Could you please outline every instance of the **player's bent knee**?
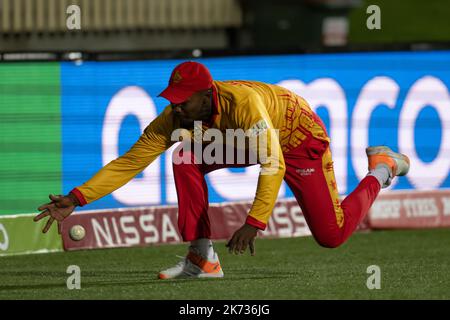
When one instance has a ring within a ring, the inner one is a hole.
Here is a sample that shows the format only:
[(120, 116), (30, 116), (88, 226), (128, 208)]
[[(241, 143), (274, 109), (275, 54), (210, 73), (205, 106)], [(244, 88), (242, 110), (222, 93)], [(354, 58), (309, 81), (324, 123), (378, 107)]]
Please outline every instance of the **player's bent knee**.
[(331, 249), (339, 247), (341, 244), (342, 243), (334, 242), (327, 242), (323, 243), (319, 243), (319, 245), (325, 248), (329, 248)]
[(330, 238), (326, 238), (318, 239), (320, 238), (315, 238), (318, 244), (323, 247), (326, 248), (336, 248), (343, 244), (343, 241), (338, 237), (334, 238), (328, 237)]

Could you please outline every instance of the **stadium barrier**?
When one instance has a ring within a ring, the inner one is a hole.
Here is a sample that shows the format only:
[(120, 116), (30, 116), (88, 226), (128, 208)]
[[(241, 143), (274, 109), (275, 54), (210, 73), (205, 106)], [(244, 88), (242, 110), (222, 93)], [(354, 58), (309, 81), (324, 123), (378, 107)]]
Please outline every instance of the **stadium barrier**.
[[(70, 216), (63, 224), (62, 238), (64, 250), (142, 246), (167, 243), (179, 243), (183, 241), (177, 230), (177, 206), (160, 206), (158, 207), (145, 207), (133, 209), (121, 209), (94, 211), (86, 211)], [(377, 199), (367, 217), (359, 226), (358, 230), (381, 229), (416, 228), (450, 227), (450, 190), (441, 190), (428, 192), (410, 191), (401, 191), (382, 193)], [(263, 238), (295, 237), (312, 235), (295, 199), (280, 199), (275, 207), (267, 228), (264, 232), (260, 232), (259, 236)], [(220, 204), (211, 204), (209, 212), (212, 231), (212, 238), (223, 240), (230, 238), (234, 231), (242, 225), (251, 206), (251, 201)], [(73, 241), (69, 236), (69, 231), (72, 226), (77, 224), (82, 225), (86, 230), (86, 237), (80, 241)]]
[(442, 189), (444, 190), (422, 191), (390, 191), (379, 196), (372, 207), (368, 217), (368, 221), (370, 229), (390, 229), (413, 228), (425, 228), (450, 227), (450, 189)]
[[(178, 232), (177, 221), (177, 206), (159, 206), (157, 207), (144, 207), (133, 209), (119, 209), (95, 211), (87, 211), (72, 215), (63, 223), (63, 242), (65, 250), (138, 246), (144, 246), (153, 244), (174, 243), (182, 242), (181, 236)], [(300, 209), (294, 199), (284, 199), (277, 202), (272, 216), (265, 231), (260, 233), (260, 237), (290, 237), (311, 235)], [(211, 204), (209, 210), (213, 239), (227, 239), (243, 224), (251, 205), (251, 201), (233, 202), (221, 204)], [(86, 231), (86, 237), (80, 241), (73, 241), (69, 236), (69, 231), (72, 225), (83, 225)]]
[[(84, 211), (76, 212), (62, 223), (62, 236), (59, 236), (54, 225), (45, 236), (41, 231), (46, 221), (42, 220), (37, 225), (32, 219), (35, 214), (0, 216), (0, 256), (16, 254), (39, 253), (88, 249), (143, 246), (177, 243), (183, 242), (177, 228), (177, 207), (172, 205), (132, 208)], [(373, 205), (368, 215), (359, 226), (358, 230), (429, 228), (450, 227), (450, 188), (431, 191), (392, 191), (382, 192)], [(260, 238), (298, 237), (312, 235), (295, 198), (279, 199), (276, 204), (266, 230), (258, 234)], [(228, 239), (244, 222), (251, 205), (251, 200), (210, 205), (209, 213), (213, 239), (222, 240)], [(69, 230), (74, 225), (82, 225), (86, 231), (85, 239), (74, 241), (69, 237)]]
[(58, 234), (56, 228), (52, 227), (45, 236), (41, 231), (47, 221), (41, 221), (37, 223), (33, 221), (34, 214), (20, 214), (18, 215), (0, 216), (0, 256), (20, 254), (57, 252), (63, 250), (61, 238)]

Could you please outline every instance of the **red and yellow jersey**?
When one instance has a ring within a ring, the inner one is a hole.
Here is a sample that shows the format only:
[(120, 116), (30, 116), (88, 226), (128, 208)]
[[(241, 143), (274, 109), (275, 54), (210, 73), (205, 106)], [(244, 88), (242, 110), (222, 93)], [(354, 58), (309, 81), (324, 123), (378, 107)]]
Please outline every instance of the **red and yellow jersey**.
[[(279, 136), (269, 134), (266, 147), (268, 156), (275, 155), (277, 161), (263, 163), (253, 204), (246, 222), (264, 230), (271, 214), (285, 173), (283, 154), (300, 145), (307, 137), (312, 136), (318, 139), (330, 141), (320, 119), (311, 109), (305, 100), (286, 89), (279, 86), (251, 81), (214, 81), (214, 90), (215, 112), (209, 127), (218, 129), (224, 132), (228, 129), (242, 129), (247, 132), (272, 131), (278, 130)], [(152, 121), (129, 151), (117, 159), (112, 161), (96, 173), (91, 179), (72, 191), (77, 197), (82, 205), (92, 202), (110, 193), (124, 185), (149, 165), (154, 160), (174, 143), (171, 139), (172, 132), (179, 127), (179, 123), (173, 115), (170, 104), (157, 118)]]

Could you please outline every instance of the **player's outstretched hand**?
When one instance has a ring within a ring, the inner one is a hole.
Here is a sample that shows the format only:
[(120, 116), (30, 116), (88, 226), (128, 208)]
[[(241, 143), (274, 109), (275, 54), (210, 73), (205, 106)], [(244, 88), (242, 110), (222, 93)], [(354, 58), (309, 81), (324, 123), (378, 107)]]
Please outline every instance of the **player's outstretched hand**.
[(246, 251), (247, 247), (249, 247), (251, 255), (254, 256), (255, 252), (254, 242), (257, 235), (258, 229), (248, 224), (244, 224), (243, 226), (234, 233), (230, 241), (225, 246), (228, 247), (229, 253), (242, 254)]
[(46, 233), (49, 229), (54, 221), (57, 220), (58, 226), (58, 233), (61, 234), (61, 222), (71, 214), (74, 210), (77, 204), (75, 200), (71, 196), (53, 195), (49, 195), (51, 202), (40, 206), (38, 210), (42, 212), (33, 219), (36, 222), (40, 220), (45, 217), (50, 216), (43, 230), (43, 233)]

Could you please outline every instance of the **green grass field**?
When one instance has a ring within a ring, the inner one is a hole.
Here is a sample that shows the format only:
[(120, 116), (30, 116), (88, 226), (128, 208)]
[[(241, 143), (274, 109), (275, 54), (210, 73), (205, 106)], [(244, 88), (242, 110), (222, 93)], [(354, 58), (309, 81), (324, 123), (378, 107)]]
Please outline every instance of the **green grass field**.
[[(156, 276), (159, 270), (178, 262), (176, 255), (183, 255), (186, 249), (185, 245), (169, 245), (140, 248), (111, 249), (6, 257), (0, 257), (0, 299), (423, 299), (450, 299), (450, 229), (445, 229), (412, 231), (383, 231), (355, 234), (342, 247), (335, 249), (325, 249), (318, 246), (312, 238), (258, 239), (256, 257), (231, 255), (227, 253), (224, 242), (215, 243), (226, 277), (222, 279), (157, 280)], [(68, 290), (66, 286), (67, 275), (66, 270), (69, 265), (78, 265), (81, 269), (81, 290)], [(381, 269), (381, 289), (369, 290), (366, 286), (369, 265), (378, 265)]]

